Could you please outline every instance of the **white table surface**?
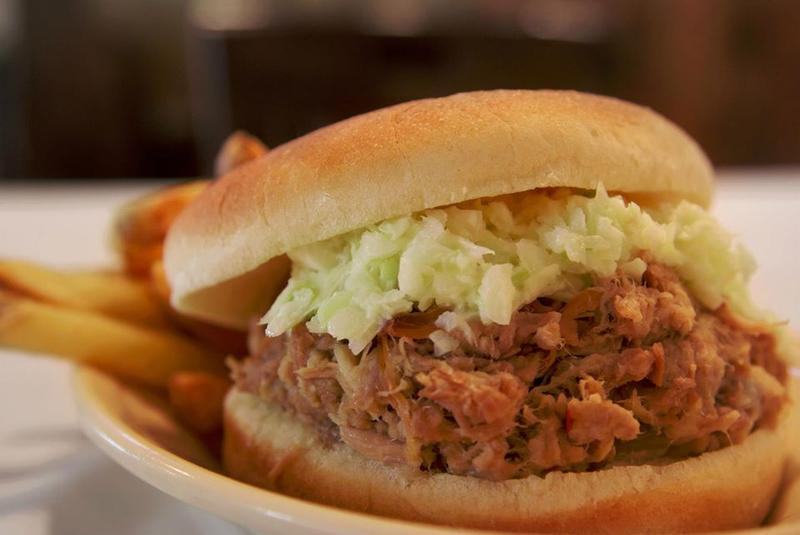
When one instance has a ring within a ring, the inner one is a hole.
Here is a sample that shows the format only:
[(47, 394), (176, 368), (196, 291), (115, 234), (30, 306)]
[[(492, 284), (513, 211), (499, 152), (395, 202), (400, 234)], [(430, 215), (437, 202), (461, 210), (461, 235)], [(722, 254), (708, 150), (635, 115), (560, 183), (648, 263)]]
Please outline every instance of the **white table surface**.
[[(160, 534), (164, 533), (241, 534), (242, 530), (183, 504), (149, 487), (107, 460), (80, 435), (69, 384), (69, 366), (57, 360), (37, 359), (0, 349), (0, 533), (9, 535), (68, 534)], [(24, 186), (0, 183), (0, 257), (32, 260), (60, 267), (90, 267), (114, 265), (114, 258), (107, 246), (107, 228), (114, 206), (155, 186), (151, 183), (101, 182), (77, 185)], [(751, 169), (723, 172), (713, 210), (726, 226), (738, 235), (759, 261), (759, 270), (751, 285), (757, 300), (796, 327), (800, 324), (800, 169)]]

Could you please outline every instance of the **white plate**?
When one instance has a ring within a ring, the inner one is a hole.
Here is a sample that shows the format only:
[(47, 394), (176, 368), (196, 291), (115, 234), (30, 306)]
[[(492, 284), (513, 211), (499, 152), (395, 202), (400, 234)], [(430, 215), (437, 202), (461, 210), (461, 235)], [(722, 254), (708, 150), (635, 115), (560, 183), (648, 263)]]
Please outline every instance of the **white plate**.
[[(167, 414), (162, 400), (124, 384), (98, 371), (80, 367), (74, 374), (74, 387), (85, 433), (102, 449), (121, 465), (157, 488), (183, 501), (232, 521), (257, 533), (272, 534), (342, 534), (403, 535), (410, 533), (426, 535), (483, 534), (487, 532), (429, 526), (345, 511), (300, 500), (244, 484), (219, 473), (215, 462), (192, 436), (181, 429)], [(798, 507), (787, 507), (781, 504), (783, 522), (779, 525), (757, 530), (758, 534), (786, 535), (799, 533)], [(799, 490), (792, 484), (792, 494)], [(734, 533), (755, 533), (749, 530)]]

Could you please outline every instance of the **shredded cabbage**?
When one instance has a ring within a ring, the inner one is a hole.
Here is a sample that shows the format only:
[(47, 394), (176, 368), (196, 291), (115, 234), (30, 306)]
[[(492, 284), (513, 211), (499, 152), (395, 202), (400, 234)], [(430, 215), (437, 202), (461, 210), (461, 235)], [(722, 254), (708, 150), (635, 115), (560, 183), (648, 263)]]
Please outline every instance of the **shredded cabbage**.
[[(289, 251), (293, 266), (291, 279), (261, 321), (267, 324), (267, 335), (276, 336), (306, 320), (310, 332), (328, 333), (339, 340), (347, 340), (353, 353), (364, 349), (387, 321), (396, 314), (438, 305), (465, 317), (479, 316), (484, 323), (508, 324), (515, 310), (539, 297), (568, 297), (583, 288), (594, 277), (612, 276), (619, 268), (632, 277), (641, 277), (647, 265), (638, 255), (645, 250), (658, 262), (674, 267), (700, 301), (712, 310), (727, 301), (736, 312), (752, 317), (754, 309), (747, 293), (747, 282), (755, 267), (752, 257), (703, 208), (685, 201), (648, 208), (607, 193), (601, 185), (593, 195), (573, 192), (531, 192), (497, 200), (479, 200), (387, 220), (350, 233)], [(447, 346), (448, 341), (442, 336), (439, 345)]]

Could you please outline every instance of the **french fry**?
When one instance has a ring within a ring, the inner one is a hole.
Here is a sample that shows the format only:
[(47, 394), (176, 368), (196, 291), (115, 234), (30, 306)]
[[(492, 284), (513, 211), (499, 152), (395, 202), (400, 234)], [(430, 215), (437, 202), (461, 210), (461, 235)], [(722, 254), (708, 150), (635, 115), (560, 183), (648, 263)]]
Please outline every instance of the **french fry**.
[(158, 190), (123, 205), (117, 213), (112, 228), (112, 244), (122, 257), (127, 274), (143, 277), (148, 276), (153, 263), (161, 259), (164, 240), (171, 224), (181, 211), (208, 186), (209, 180), (200, 180)]
[(217, 155), (215, 162), (215, 176), (221, 176), (226, 174), (233, 169), (268, 152), (268, 148), (257, 138), (243, 131), (235, 131), (226, 138)]
[(118, 273), (104, 272), (67, 272), (53, 270), (33, 263), (21, 261), (0, 260), (0, 288), (40, 301), (77, 309), (94, 311), (116, 318), (147, 326), (163, 328), (169, 326), (169, 321), (161, 303), (146, 282), (135, 280)]
[(225, 368), (222, 356), (179, 335), (130, 324), (88, 311), (64, 308), (31, 300), (9, 292), (0, 291), (0, 346), (63, 357), (74, 362), (96, 366), (116, 375), (161, 388), (166, 387), (170, 376), (177, 371), (195, 370), (224, 375)]
[[(192, 182), (163, 188), (136, 199), (122, 206), (116, 216), (112, 228), (112, 244), (122, 257), (127, 273), (139, 277), (149, 276), (152, 265), (162, 258), (163, 243), (170, 226), (181, 211), (204, 190), (208, 187), (210, 180), (199, 180)], [(236, 131), (228, 137), (221, 147), (215, 162), (215, 175), (220, 176), (237, 167), (268, 152), (268, 148), (258, 139), (242, 131)]]
[(216, 375), (203, 372), (187, 371), (182, 371), (174, 374), (170, 379), (168, 385), (169, 400), (179, 419), (186, 425), (193, 430), (203, 434), (212, 433), (222, 429), (223, 411), (224, 398), (231, 385), (231, 380)]
[(171, 289), (167, 280), (162, 260), (158, 260), (151, 265), (149, 277), (150, 281), (150, 285), (153, 291), (163, 303), (169, 304), (170, 299)]

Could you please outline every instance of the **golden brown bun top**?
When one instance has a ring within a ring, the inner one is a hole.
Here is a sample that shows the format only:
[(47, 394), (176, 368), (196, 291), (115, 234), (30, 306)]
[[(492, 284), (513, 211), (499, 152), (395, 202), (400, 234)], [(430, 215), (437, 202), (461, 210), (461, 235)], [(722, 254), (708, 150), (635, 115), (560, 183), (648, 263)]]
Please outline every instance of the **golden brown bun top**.
[[(181, 214), (168, 236), (165, 253), (166, 272), (173, 290), (173, 303), (180, 311), (231, 326), (243, 326), (247, 316), (264, 312), (233, 301), (228, 283), (294, 248), (338, 235), (385, 219), (471, 199), (501, 195), (548, 187), (594, 188), (602, 182), (609, 191), (657, 194), (707, 205), (711, 196), (713, 176), (710, 164), (698, 145), (675, 125), (648, 109), (612, 98), (567, 91), (498, 91), (460, 93), (449, 97), (415, 101), (371, 112), (329, 126), (281, 146), (221, 178)], [(276, 288), (253, 288), (251, 292), (273, 292)], [(286, 265), (280, 266), (270, 270), (285, 274)]]

